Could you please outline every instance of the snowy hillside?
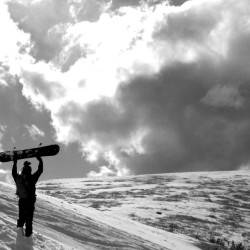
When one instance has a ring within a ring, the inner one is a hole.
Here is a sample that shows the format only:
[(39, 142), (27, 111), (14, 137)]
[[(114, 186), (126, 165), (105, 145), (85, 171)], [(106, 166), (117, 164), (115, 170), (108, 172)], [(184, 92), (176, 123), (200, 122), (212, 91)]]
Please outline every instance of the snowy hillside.
[[(153, 249), (194, 250), (201, 249), (198, 241), (183, 235), (177, 235), (152, 227), (112, 214), (108, 215), (95, 209), (73, 204), (68, 197), (70, 197), (70, 189), (72, 196), (77, 202), (77, 198), (74, 194), (78, 190), (74, 188), (68, 188), (74, 183), (71, 181), (64, 180), (64, 191), (67, 190), (63, 199), (54, 198), (50, 196), (42, 194), (38, 194), (36, 206), (34, 225), (34, 234), (32, 238), (26, 238), (21, 235), (21, 232), (16, 230), (17, 204), (17, 199), (14, 194), (15, 190), (13, 186), (0, 182), (0, 250), (4, 249), (35, 250), (39, 249), (52, 250), (56, 249), (60, 250), (79, 249), (86, 250), (97, 249), (134, 249), (155, 250)], [(40, 184), (40, 189), (52, 188), (50, 182)], [(54, 182), (53, 186), (56, 195), (56, 187), (60, 187)], [(75, 182), (77, 186), (82, 182)], [(80, 193), (78, 193), (78, 199), (80, 197)]]
[(93, 179), (69, 179), (48, 181), (40, 183), (39, 188), (40, 192), (57, 197), (70, 203), (77, 204), (84, 208), (93, 208), (97, 209), (107, 216), (116, 216), (133, 220), (149, 226), (170, 232), (185, 234), (198, 239), (202, 242), (207, 242), (212, 238), (224, 238), (231, 241), (242, 242), (250, 249), (250, 203), (249, 199), (250, 189), (250, 171), (229, 171), (227, 172), (212, 172), (190, 173), (167, 174), (136, 176), (121, 178)]

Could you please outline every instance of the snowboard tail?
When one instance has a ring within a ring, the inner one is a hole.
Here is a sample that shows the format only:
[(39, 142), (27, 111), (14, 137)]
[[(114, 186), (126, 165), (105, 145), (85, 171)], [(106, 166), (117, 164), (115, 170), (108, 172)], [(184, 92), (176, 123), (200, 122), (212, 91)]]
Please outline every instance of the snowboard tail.
[(1, 152), (0, 155), (0, 162), (6, 162), (13, 161), (14, 155), (14, 154), (16, 155), (16, 159), (20, 159), (31, 158), (39, 156), (41, 157), (46, 156), (51, 156), (55, 155), (59, 152), (60, 148), (59, 145), (55, 144), (51, 145), (34, 148), (21, 150), (17, 150)]

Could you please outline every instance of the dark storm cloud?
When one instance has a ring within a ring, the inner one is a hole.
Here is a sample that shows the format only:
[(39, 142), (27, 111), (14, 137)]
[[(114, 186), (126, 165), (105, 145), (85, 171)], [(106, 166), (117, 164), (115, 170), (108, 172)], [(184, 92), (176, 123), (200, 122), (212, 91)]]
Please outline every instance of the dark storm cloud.
[[(241, 164), (250, 160), (250, 138), (248, 138), (250, 123), (248, 116), (250, 104), (237, 109), (227, 103), (223, 106), (214, 106), (201, 102), (209, 91), (218, 81), (225, 82), (230, 78), (230, 66), (228, 71), (221, 66), (223, 74), (218, 69), (209, 59), (202, 62), (190, 64), (177, 63), (164, 69), (158, 74), (152, 77), (138, 77), (128, 84), (120, 87), (116, 97), (119, 104), (122, 108), (122, 112), (118, 109), (108, 100), (97, 101), (87, 105), (83, 111), (78, 105), (71, 103), (62, 107), (59, 116), (66, 125), (68, 120), (72, 127), (71, 119), (76, 120), (73, 126), (73, 131), (78, 131), (83, 141), (91, 138), (98, 140), (103, 146), (113, 145), (113, 149), (126, 165), (131, 167), (136, 174), (172, 171), (208, 170), (222, 170), (235, 169)], [(148, 133), (143, 139), (142, 144), (146, 154), (125, 155), (122, 149), (123, 144), (117, 142), (129, 137), (132, 132), (144, 126), (150, 129)]]
[(213, 8), (207, 8), (207, 12), (205, 16), (201, 10), (203, 5), (196, 7), (198, 11), (193, 11), (193, 9), (188, 9), (185, 13), (185, 15), (177, 12), (174, 12), (165, 17), (165, 21), (160, 24), (156, 29), (154, 33), (155, 38), (167, 41), (180, 42), (191, 42), (204, 43), (208, 37), (208, 33), (216, 27), (221, 19), (221, 14), (217, 12), (214, 12)]
[(140, 0), (118, 0), (116, 1), (112, 1), (111, 9), (119, 9), (120, 7), (135, 6), (141, 5), (140, 4)]
[(170, 0), (170, 4), (175, 6), (179, 6), (188, 1), (189, 0)]
[[(48, 137), (53, 138), (55, 132), (50, 124), (51, 122), (50, 115), (47, 110), (43, 110), (37, 111), (34, 107), (22, 94), (22, 85), (18, 81), (18, 80), (11, 77), (7, 77), (8, 86), (0, 86), (0, 124), (5, 127), (5, 129), (1, 141), (4, 150), (8, 150), (14, 147), (24, 148), (24, 146), (30, 146), (36, 143), (29, 133), (28, 129), (34, 127), (39, 128), (40, 130), (45, 132)], [(41, 136), (37, 139), (43, 140), (43, 136)]]
[(127, 165), (136, 168), (136, 173), (155, 172), (201, 170), (221, 170), (236, 169), (242, 164), (250, 161), (250, 139), (249, 135), (250, 127), (250, 117), (247, 115), (250, 111), (250, 107), (249, 103), (245, 103), (244, 107), (237, 109), (229, 105), (222, 107), (212, 107), (201, 102), (202, 98), (206, 95), (212, 85), (218, 81), (223, 82), (234, 77), (230, 70), (223, 69), (223, 75), (214, 67), (213, 62), (208, 61), (203, 63), (187, 65), (181, 64), (177, 64), (171, 67), (164, 69), (157, 77), (151, 78), (140, 78), (136, 79), (130, 84), (120, 88), (119, 98), (123, 106), (131, 110), (136, 113), (137, 119), (141, 119), (151, 128), (149, 133), (143, 140), (143, 146), (147, 153), (144, 155), (139, 155), (126, 159)]
[(169, 0), (171, 1), (165, 0), (113, 0), (112, 2), (111, 9), (115, 10), (121, 8), (121, 7), (125, 7), (134, 6), (134, 7), (139, 6), (144, 3), (144, 4), (148, 4), (149, 6), (153, 6), (162, 3), (169, 4), (174, 6), (178, 6), (183, 4), (184, 3), (188, 1), (189, 0)]
[(82, 140), (95, 139), (106, 145), (113, 144), (117, 141), (121, 140), (128, 137), (135, 127), (136, 129), (137, 118), (133, 112), (129, 110), (123, 111), (116, 107), (111, 103), (109, 99), (103, 99), (98, 101), (94, 101), (85, 106), (84, 110), (75, 103), (68, 103), (64, 106), (61, 109), (58, 113), (62, 123), (66, 125), (69, 124), (72, 128), (73, 131), (77, 131), (80, 137), (82, 134)]

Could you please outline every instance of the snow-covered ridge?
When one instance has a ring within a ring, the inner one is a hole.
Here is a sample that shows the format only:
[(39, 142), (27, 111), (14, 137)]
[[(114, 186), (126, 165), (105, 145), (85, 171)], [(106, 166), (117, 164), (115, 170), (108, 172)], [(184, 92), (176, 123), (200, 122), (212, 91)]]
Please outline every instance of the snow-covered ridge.
[(24, 250), (41, 249), (49, 250), (58, 249), (116, 249), (146, 249), (150, 250), (157, 249), (180, 249), (194, 250), (201, 248), (194, 246), (199, 244), (198, 241), (183, 235), (177, 235), (161, 230), (124, 218), (104, 214), (92, 208), (85, 208), (79, 205), (72, 204), (65, 200), (56, 198), (43, 194), (38, 194), (34, 224), (34, 234), (32, 238), (24, 238), (16, 228), (17, 206), (17, 199), (14, 194), (16, 189), (13, 186), (0, 182), (0, 249), (20, 249)]

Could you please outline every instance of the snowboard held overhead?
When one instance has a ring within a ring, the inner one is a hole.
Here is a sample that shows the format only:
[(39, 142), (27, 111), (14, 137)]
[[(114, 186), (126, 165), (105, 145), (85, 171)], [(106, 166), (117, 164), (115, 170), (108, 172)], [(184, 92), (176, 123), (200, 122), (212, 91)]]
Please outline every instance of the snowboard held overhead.
[(0, 155), (0, 162), (6, 162), (13, 161), (14, 157), (14, 154), (17, 160), (21, 159), (37, 157), (38, 156), (42, 157), (45, 156), (52, 156), (58, 154), (58, 153), (60, 149), (59, 145), (55, 144), (51, 145), (45, 146), (43, 146), (35, 148), (21, 150), (17, 150), (1, 152)]

